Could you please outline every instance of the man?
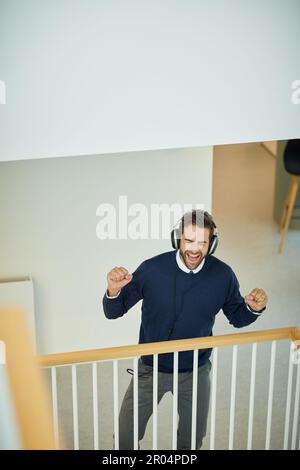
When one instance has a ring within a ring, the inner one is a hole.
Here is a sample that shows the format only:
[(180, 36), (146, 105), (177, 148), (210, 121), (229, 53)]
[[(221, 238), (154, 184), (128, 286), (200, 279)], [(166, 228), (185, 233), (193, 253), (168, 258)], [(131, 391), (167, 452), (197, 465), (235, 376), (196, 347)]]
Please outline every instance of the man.
[[(266, 307), (267, 296), (263, 289), (256, 288), (243, 298), (239, 291), (239, 284), (233, 271), (229, 266), (212, 255), (216, 249), (218, 238), (216, 226), (210, 214), (197, 209), (182, 216), (178, 229), (173, 229), (171, 237), (174, 250), (159, 255), (144, 261), (132, 275), (123, 267), (115, 267), (107, 275), (107, 290), (103, 299), (104, 312), (107, 318), (114, 319), (122, 316), (142, 298), (142, 314), (139, 343), (142, 343), (211, 336), (216, 314), (222, 309), (231, 324), (238, 328), (246, 326), (254, 322)], [(179, 353), (178, 372), (178, 407), (179, 421), (177, 433), (177, 449), (191, 449), (193, 351)], [(210, 391), (211, 349), (199, 350), (198, 359), (198, 380), (196, 442), (197, 450), (201, 447), (206, 431)], [(139, 361), (139, 386), (138, 390), (139, 404), (138, 422), (139, 441), (143, 438), (147, 423), (152, 413), (153, 401), (153, 356), (143, 356)], [(133, 449), (133, 378), (124, 397), (119, 417), (120, 449)], [(173, 391), (173, 353), (158, 355), (158, 404), (166, 392)]]

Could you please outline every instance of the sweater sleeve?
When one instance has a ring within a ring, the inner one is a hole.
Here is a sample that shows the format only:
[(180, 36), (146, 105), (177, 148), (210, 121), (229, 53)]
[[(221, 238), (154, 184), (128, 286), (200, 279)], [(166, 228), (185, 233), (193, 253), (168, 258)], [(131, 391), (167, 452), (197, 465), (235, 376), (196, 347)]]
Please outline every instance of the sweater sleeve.
[(145, 280), (146, 266), (147, 266), (145, 261), (134, 271), (132, 281), (122, 288), (118, 296), (111, 298), (107, 297), (106, 292), (103, 297), (102, 303), (105, 316), (109, 319), (114, 319), (118, 318), (122, 316), (132, 307), (140, 300), (143, 298), (143, 288)]
[(240, 287), (236, 276), (232, 270), (231, 271), (227, 297), (223, 305), (222, 309), (230, 324), (237, 328), (244, 327), (256, 321), (259, 316), (249, 310), (246, 303), (244, 299), (240, 293)]

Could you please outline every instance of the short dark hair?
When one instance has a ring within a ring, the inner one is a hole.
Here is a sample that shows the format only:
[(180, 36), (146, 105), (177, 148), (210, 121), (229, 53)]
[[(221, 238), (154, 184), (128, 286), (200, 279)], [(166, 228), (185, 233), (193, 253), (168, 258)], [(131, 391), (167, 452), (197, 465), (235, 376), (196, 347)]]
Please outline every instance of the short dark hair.
[(210, 232), (209, 235), (209, 240), (211, 240), (214, 233), (214, 230), (216, 226), (211, 215), (207, 212), (199, 209), (195, 209), (191, 211), (184, 214), (181, 219), (179, 225), (179, 230), (180, 238), (183, 234), (185, 226), (196, 225), (201, 228), (208, 228)]

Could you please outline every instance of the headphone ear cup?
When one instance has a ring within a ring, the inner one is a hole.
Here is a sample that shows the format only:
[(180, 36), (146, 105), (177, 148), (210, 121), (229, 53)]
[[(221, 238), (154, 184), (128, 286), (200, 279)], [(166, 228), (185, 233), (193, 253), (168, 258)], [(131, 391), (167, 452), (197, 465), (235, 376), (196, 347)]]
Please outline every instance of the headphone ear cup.
[(171, 232), (171, 243), (173, 248), (176, 249), (175, 233), (175, 229), (174, 228)]
[(213, 235), (211, 242), (210, 247), (208, 254), (209, 255), (213, 254), (215, 251), (217, 247), (218, 243), (218, 237), (217, 235)]
[(180, 239), (178, 237), (178, 229), (173, 229), (171, 232), (171, 239), (172, 247), (175, 249), (179, 249)]

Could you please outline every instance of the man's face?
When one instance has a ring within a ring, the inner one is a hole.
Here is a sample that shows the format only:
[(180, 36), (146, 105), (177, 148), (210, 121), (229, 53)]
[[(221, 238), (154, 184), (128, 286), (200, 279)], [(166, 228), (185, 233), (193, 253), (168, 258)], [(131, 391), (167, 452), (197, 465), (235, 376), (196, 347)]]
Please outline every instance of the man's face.
[(184, 228), (184, 232), (180, 241), (180, 254), (185, 264), (189, 269), (193, 270), (197, 268), (201, 262), (208, 251), (209, 245), (209, 238), (210, 230), (207, 228), (202, 228), (196, 225), (190, 224)]

